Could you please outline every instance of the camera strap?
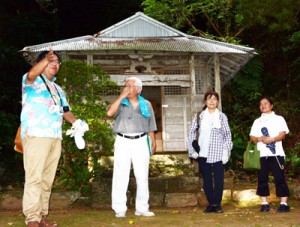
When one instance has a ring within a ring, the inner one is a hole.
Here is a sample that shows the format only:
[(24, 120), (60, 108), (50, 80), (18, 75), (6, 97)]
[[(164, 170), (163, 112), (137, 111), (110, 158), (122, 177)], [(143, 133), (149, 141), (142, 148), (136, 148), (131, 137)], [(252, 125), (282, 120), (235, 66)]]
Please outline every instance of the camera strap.
[[(53, 100), (55, 105), (57, 105), (57, 104), (49, 87), (47, 83), (43, 77), (44, 76), (40, 75), (41, 78), (45, 84), (45, 85), (47, 88), (47, 89), (49, 92)], [(56, 84), (53, 84), (56, 90), (60, 100), (60, 106), (64, 106), (62, 104), (62, 99), (58, 90), (56, 86), (54, 85)]]

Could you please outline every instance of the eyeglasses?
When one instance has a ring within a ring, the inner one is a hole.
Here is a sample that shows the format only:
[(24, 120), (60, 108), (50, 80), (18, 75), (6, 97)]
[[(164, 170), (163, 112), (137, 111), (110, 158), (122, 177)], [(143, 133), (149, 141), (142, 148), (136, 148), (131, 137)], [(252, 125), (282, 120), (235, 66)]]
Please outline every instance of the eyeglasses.
[(52, 61), (49, 63), (54, 64), (54, 63), (60, 65), (61, 65), (61, 62), (59, 61)]
[(217, 98), (212, 96), (213, 97), (207, 97), (206, 101), (207, 100), (208, 101), (218, 101), (218, 99)]

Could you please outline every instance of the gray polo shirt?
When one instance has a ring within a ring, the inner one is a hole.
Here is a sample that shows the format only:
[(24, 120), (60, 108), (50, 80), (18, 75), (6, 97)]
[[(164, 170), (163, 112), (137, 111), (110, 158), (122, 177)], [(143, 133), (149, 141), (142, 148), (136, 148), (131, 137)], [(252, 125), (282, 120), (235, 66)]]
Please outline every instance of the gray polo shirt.
[(132, 104), (128, 107), (124, 105), (121, 104), (118, 110), (115, 115), (117, 117), (114, 124), (113, 129), (114, 133), (139, 133), (155, 131), (157, 130), (154, 113), (151, 103), (147, 100), (145, 100), (147, 103), (150, 116), (151, 117), (147, 118), (143, 117), (139, 106), (134, 110)]

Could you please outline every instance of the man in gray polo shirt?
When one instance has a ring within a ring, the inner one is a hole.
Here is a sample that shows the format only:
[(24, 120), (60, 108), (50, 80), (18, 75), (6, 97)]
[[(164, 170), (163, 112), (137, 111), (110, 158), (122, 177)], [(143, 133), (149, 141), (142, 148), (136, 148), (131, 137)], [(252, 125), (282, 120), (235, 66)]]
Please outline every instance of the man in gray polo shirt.
[(142, 90), (142, 83), (140, 79), (135, 77), (131, 77), (126, 80), (125, 88), (118, 97), (109, 107), (107, 111), (107, 117), (117, 116), (113, 128), (113, 130), (117, 135), (114, 147), (114, 164), (112, 190), (112, 208), (115, 212), (117, 217), (126, 217), (127, 206), (126, 205), (127, 199), (126, 194), (128, 186), (131, 164), (132, 162), (137, 185), (135, 209), (135, 215), (140, 216), (155, 216), (155, 213), (149, 211), (149, 189), (148, 185), (149, 159), (156, 149), (156, 143), (154, 131), (157, 130), (153, 109), (150, 102), (142, 97), (140, 94)]

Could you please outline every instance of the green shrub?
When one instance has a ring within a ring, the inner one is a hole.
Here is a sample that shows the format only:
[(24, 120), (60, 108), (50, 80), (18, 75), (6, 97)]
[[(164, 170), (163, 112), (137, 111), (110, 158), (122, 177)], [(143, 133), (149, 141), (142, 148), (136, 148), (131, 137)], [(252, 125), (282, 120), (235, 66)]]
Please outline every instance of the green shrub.
[(85, 149), (80, 150), (76, 147), (74, 139), (65, 135), (66, 130), (72, 126), (66, 121), (63, 126), (63, 140), (62, 144), (63, 150), (61, 160), (59, 166), (59, 180), (64, 188), (80, 191), (83, 195), (89, 193), (91, 188), (91, 182), (95, 176), (101, 172), (103, 168), (98, 161), (101, 155), (111, 154), (114, 141), (114, 136), (110, 125), (106, 118), (106, 110), (109, 103), (102, 101), (100, 93), (115, 93), (119, 88), (102, 69), (100, 66), (89, 66), (80, 61), (74, 60), (64, 61), (57, 77), (59, 85), (63, 86), (66, 92), (71, 109), (77, 119), (85, 120), (89, 126), (89, 131), (85, 133), (84, 137), (86, 144)]

